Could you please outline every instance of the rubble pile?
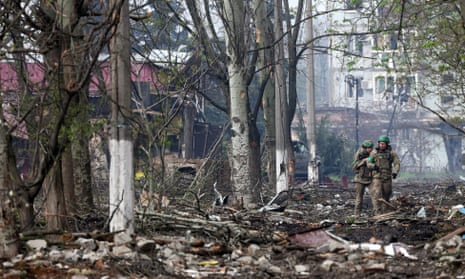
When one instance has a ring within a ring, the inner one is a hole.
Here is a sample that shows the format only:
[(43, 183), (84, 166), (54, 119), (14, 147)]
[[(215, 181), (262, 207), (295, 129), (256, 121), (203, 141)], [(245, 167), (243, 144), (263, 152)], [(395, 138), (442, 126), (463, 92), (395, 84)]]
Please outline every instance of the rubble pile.
[(26, 250), (15, 258), (2, 260), (0, 274), (4, 278), (208, 278), (340, 278), (462, 278), (465, 271), (464, 251), (465, 219), (464, 200), (460, 185), (451, 186), (431, 185), (395, 185), (395, 197), (390, 201), (391, 211), (379, 216), (371, 216), (370, 199), (366, 197), (362, 218), (353, 217), (354, 191), (349, 188), (302, 188), (289, 194), (279, 210), (272, 206), (250, 211), (242, 211), (222, 206), (203, 212), (176, 207), (174, 203), (155, 212), (138, 216), (138, 223), (144, 223), (144, 230), (127, 243), (119, 245), (114, 244), (111, 233), (95, 231), (62, 234), (59, 242), (51, 243), (44, 238), (23, 239)]

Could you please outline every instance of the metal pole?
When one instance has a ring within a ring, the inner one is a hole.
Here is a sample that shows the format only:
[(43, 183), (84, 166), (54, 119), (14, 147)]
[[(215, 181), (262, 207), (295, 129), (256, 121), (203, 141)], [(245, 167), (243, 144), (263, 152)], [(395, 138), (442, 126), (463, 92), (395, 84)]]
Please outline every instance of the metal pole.
[(360, 84), (360, 80), (361, 79), (357, 78), (355, 80), (355, 138), (356, 150), (358, 149), (359, 145), (359, 98)]
[(348, 84), (349, 92), (349, 96), (352, 97), (354, 92), (353, 93), (354, 86), (355, 88), (355, 150), (357, 150), (359, 146), (359, 100), (360, 82), (361, 78), (356, 78), (352, 75), (350, 74), (345, 77), (344, 81)]

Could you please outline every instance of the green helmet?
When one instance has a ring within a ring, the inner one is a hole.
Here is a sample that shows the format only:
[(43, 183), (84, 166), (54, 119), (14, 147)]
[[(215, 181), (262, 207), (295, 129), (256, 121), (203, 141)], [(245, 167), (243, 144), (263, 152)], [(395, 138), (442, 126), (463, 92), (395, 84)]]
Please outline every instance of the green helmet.
[(384, 142), (388, 144), (390, 143), (390, 140), (388, 136), (381, 136), (378, 138), (378, 142)]
[(373, 141), (369, 140), (366, 140), (362, 142), (362, 147), (365, 148), (369, 148), (374, 146), (374, 145)]

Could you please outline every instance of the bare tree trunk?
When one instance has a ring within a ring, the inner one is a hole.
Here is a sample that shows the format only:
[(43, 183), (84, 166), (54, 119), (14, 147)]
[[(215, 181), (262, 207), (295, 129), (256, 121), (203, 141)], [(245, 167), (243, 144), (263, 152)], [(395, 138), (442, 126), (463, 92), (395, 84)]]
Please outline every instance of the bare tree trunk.
[[(15, 230), (17, 226), (15, 216), (15, 211), (17, 210), (10, 194), (14, 189), (14, 181), (11, 181), (10, 170), (9, 168), (10, 164), (6, 163), (10, 161), (10, 156), (11, 140), (7, 135), (4, 125), (0, 125), (0, 160), (3, 164), (0, 164), (0, 236), (0, 258), (10, 258), (18, 254), (19, 244), (17, 240), (17, 234)], [(0, 107), (0, 119), (1, 123), (5, 123), (1, 106)]]
[[(33, 207), (34, 197), (30, 194), (29, 190), (34, 191), (37, 187), (27, 188), (22, 185), (17, 185), (13, 188), (16, 188), (15, 210), (17, 210), (20, 231), (26, 231), (32, 228), (34, 224), (34, 211)], [(29, 92), (29, 83), (27, 78), (23, 78), (29, 76), (24, 53), (14, 53), (16, 73), (18, 88), (18, 95), (22, 95), (27, 96)], [(23, 49), (24, 47), (23, 36), (13, 33), (11, 35), (15, 46), (19, 49)], [(16, 169), (9, 168), (10, 176), (11, 176), (13, 172), (17, 172), (18, 180), (22, 182), (27, 181), (32, 176), (31, 169), (28, 169), (28, 173), (22, 173), (23, 177), (21, 179)], [(31, 164), (30, 160), (24, 158), (23, 164)], [(9, 154), (14, 154), (13, 150), (9, 150)], [(26, 151), (22, 150), (22, 152), (26, 158)], [(16, 163), (9, 163), (13, 166), (16, 166)], [(11, 137), (8, 137), (7, 141), (10, 141)], [(13, 148), (9, 142), (9, 148)], [(1, 162), (5, 162), (7, 161), (2, 159)], [(7, 159), (11, 160), (12, 158)]]
[(246, 59), (245, 38), (246, 34), (245, 25), (245, 2), (234, 0), (227, 0), (224, 4), (225, 11), (226, 43), (227, 54), (229, 58), (228, 69), (230, 96), (230, 103), (231, 109), (230, 114), (232, 135), (231, 142), (231, 172), (233, 187), (233, 197), (247, 209), (252, 201), (251, 189), (253, 186), (251, 182), (249, 161), (250, 157), (249, 128), (248, 98), (245, 63)]
[(260, 134), (257, 126), (254, 121), (250, 120), (249, 127), (249, 143), (250, 149), (249, 168), (250, 166), (249, 174), (251, 178), (251, 185), (250, 192), (253, 200), (257, 201), (261, 191), (262, 181), (261, 165), (260, 154), (261, 150), (260, 149)]
[[(46, 177), (43, 181), (42, 186), (43, 193), (45, 194), (46, 206), (46, 214), (45, 218), (47, 223), (47, 229), (52, 230), (61, 230), (64, 223), (59, 219), (66, 215), (64, 201), (65, 203), (61, 169), (61, 158), (62, 154), (60, 154), (54, 161), (48, 170)], [(63, 113), (61, 110), (61, 104), (55, 104), (55, 107), (49, 111), (43, 111), (43, 116), (50, 132), (51, 130), (58, 129), (56, 123)], [(60, 80), (62, 77), (57, 69), (50, 69), (50, 74), (51, 94), (57, 102), (62, 102), (60, 87)], [(52, 49), (46, 56), (46, 60), (48, 64), (52, 68), (56, 65), (60, 65), (60, 49)], [(49, 147), (51, 150), (53, 144), (49, 142)], [(61, 132), (55, 130), (56, 134)], [(42, 156), (48, 156), (46, 154)]]
[[(90, 125), (80, 125), (76, 127), (76, 132), (71, 143), (72, 155), (72, 163), (74, 167), (74, 179), (75, 191), (80, 195), (76, 199), (85, 206), (86, 210), (90, 210), (95, 208), (93, 197), (91, 163), (91, 156), (89, 150), (90, 138), (89, 133)], [(87, 95), (88, 91), (88, 84), (78, 92), (76, 105), (79, 109), (76, 116), (77, 120), (76, 123), (89, 123), (88, 108), (89, 104)]]
[[(44, 182), (43, 190), (45, 197), (46, 201), (45, 206), (45, 217), (47, 226), (47, 230), (52, 231), (61, 230), (65, 228), (66, 221), (65, 217), (67, 216), (65, 200), (62, 177), (60, 176), (62, 175), (61, 160), (57, 160), (57, 164), (52, 168)], [(52, 240), (56, 240), (53, 237)]]
[(448, 160), (448, 171), (451, 173), (456, 173), (462, 170), (462, 152), (461, 154), (462, 146), (462, 135), (444, 135), (443, 138), (444, 143)]
[(183, 115), (183, 138), (182, 136), (183, 142), (183, 158), (190, 159), (194, 157), (194, 148), (193, 144), (194, 130), (194, 117), (195, 109), (193, 104), (189, 103), (184, 106)]
[[(55, 14), (57, 16), (59, 25), (63, 31), (62, 36), (56, 35), (57, 43), (53, 49), (46, 54), (47, 65), (51, 74), (50, 84), (52, 89), (51, 94), (58, 104), (51, 110), (44, 113), (51, 113), (46, 116), (51, 127), (55, 125), (63, 114), (63, 110), (64, 104), (70, 100), (71, 94), (65, 90), (72, 88), (77, 81), (73, 74), (73, 63), (71, 47), (71, 37), (63, 34), (71, 34), (72, 29), (71, 25), (76, 16), (74, 9), (75, 5), (74, 1), (63, 1), (57, 3)], [(48, 174), (43, 184), (43, 192), (45, 193), (46, 205), (46, 214), (47, 228), (50, 230), (60, 230), (64, 228), (65, 222), (64, 218), (67, 214), (67, 206), (66, 201), (74, 201), (74, 181), (73, 167), (68, 165), (72, 163), (63, 161), (72, 159), (70, 145), (66, 139), (61, 143), (66, 146), (65, 153), (64, 159), (61, 154)], [(50, 8), (49, 3), (43, 3), (44, 7)], [(69, 200), (65, 199), (65, 192), (67, 192)], [(62, 134), (59, 127), (56, 133)], [(62, 163), (64, 163), (66, 168), (62, 169)], [(65, 185), (70, 189), (64, 190)], [(64, 180), (67, 184), (62, 184)]]
[[(57, 188), (57, 194), (61, 195), (65, 198), (62, 202), (66, 201), (65, 206), (66, 211), (72, 213), (76, 207), (74, 176), (74, 169), (71, 142), (67, 144), (60, 160), (61, 164), (59, 167), (62, 173), (56, 175), (61, 179), (50, 180), (62, 183), (62, 194)], [(61, 57), (56, 60), (62, 59), (63, 67), (62, 78), (58, 72), (59, 77), (62, 81), (63, 88), (69, 88), (73, 86), (73, 83), (77, 83), (78, 79), (77, 74), (77, 64), (75, 60), (73, 47), (74, 41), (70, 35), (66, 35), (61, 38)], [(75, 0), (59, 0), (57, 7), (58, 11), (57, 14), (60, 18), (59, 23), (64, 31), (64, 34), (73, 34), (73, 29), (72, 25), (76, 22), (77, 14), (75, 8)], [(72, 102), (76, 107), (78, 109), (76, 98), (73, 98)], [(70, 118), (74, 116), (69, 116), (66, 118)], [(54, 198), (61, 198), (59, 196)], [(66, 92), (60, 92), (61, 94)]]
[(129, 22), (129, 6), (128, 1), (112, 1), (112, 10), (114, 19), (119, 18), (114, 36), (111, 41), (110, 48), (111, 63), (112, 103), (110, 150), (111, 159), (110, 166), (110, 232), (116, 232), (121, 230), (125, 231), (116, 236), (115, 243), (122, 243), (130, 240), (130, 236), (134, 231), (134, 187), (133, 144), (131, 130), (128, 121), (131, 116), (130, 57)]
[(276, 136), (276, 182), (276, 189), (277, 193), (289, 189), (289, 175), (288, 171), (289, 165), (289, 153), (288, 146), (290, 146), (289, 139), (290, 139), (288, 123), (287, 96), (284, 69), (284, 43), (282, 39), (283, 35), (282, 18), (282, 5), (281, 0), (274, 0), (275, 28), (274, 26), (276, 44), (275, 49), (275, 86), (276, 98), (275, 102)]
[(75, 213), (77, 203), (76, 202), (75, 190), (74, 185), (74, 173), (73, 158), (71, 149), (71, 145), (69, 145), (62, 154), (61, 165), (64, 189), (63, 190), (64, 201), (66, 201), (67, 212), (71, 214)]
[[(95, 209), (95, 204), (93, 200), (93, 194), (91, 174), (91, 162), (89, 148), (89, 139), (85, 131), (81, 131), (77, 136), (77, 142), (73, 146), (73, 164), (75, 167), (75, 181), (76, 189), (80, 190), (80, 200), (86, 207), (86, 209)], [(84, 116), (77, 116), (81, 119), (88, 119), (87, 114)], [(84, 103), (80, 102), (80, 107), (85, 108)]]
[(259, 75), (259, 79), (264, 89), (264, 92), (262, 100), (262, 106), (264, 115), (265, 137), (266, 165), (267, 174), (270, 185), (276, 185), (276, 164), (275, 141), (275, 103), (274, 80), (270, 77), (273, 70), (273, 48), (270, 47), (273, 43), (272, 23), (270, 18), (267, 13), (267, 2), (262, 0), (254, 0), (254, 6), (256, 26), (256, 40), (257, 46), (260, 51), (258, 62), (258, 68), (262, 69)]
[[(308, 55), (307, 66), (307, 79), (306, 83), (307, 93), (307, 112), (308, 116), (307, 133), (307, 137), (309, 152), (308, 175), (308, 181), (313, 185), (319, 185), (319, 176), (318, 161), (316, 155), (316, 135), (315, 106), (314, 74), (313, 52), (313, 48), (309, 47), (307, 50)], [(306, 17), (307, 19), (305, 29), (306, 27), (306, 42), (312, 42), (313, 38), (312, 1), (313, 0), (308, 0), (306, 10)]]
[[(33, 204), (36, 195), (29, 194), (28, 188), (24, 187), (20, 187), (17, 189), (16, 208), (18, 211), (20, 230), (24, 232), (30, 230), (34, 227), (35, 223), (35, 217)], [(40, 186), (38, 185), (33, 188), (37, 188)]]

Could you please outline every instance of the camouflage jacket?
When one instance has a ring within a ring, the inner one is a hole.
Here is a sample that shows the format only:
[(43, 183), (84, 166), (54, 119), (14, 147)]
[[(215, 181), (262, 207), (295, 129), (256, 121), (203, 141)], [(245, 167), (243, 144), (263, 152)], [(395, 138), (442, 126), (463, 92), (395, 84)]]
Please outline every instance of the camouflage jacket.
[(390, 179), (393, 173), (398, 174), (400, 169), (400, 163), (399, 158), (396, 152), (392, 150), (391, 146), (388, 146), (388, 148), (384, 150), (379, 150), (379, 148), (375, 148), (370, 154), (371, 159), (372, 157), (372, 162), (368, 162), (368, 167), (373, 170), (373, 178)]
[(372, 173), (371, 169), (368, 168), (367, 163), (367, 159), (370, 155), (364, 148), (360, 147), (357, 151), (354, 156), (354, 159), (352, 165), (352, 170), (355, 172), (354, 181), (355, 182), (366, 184), (371, 183), (372, 177)]

